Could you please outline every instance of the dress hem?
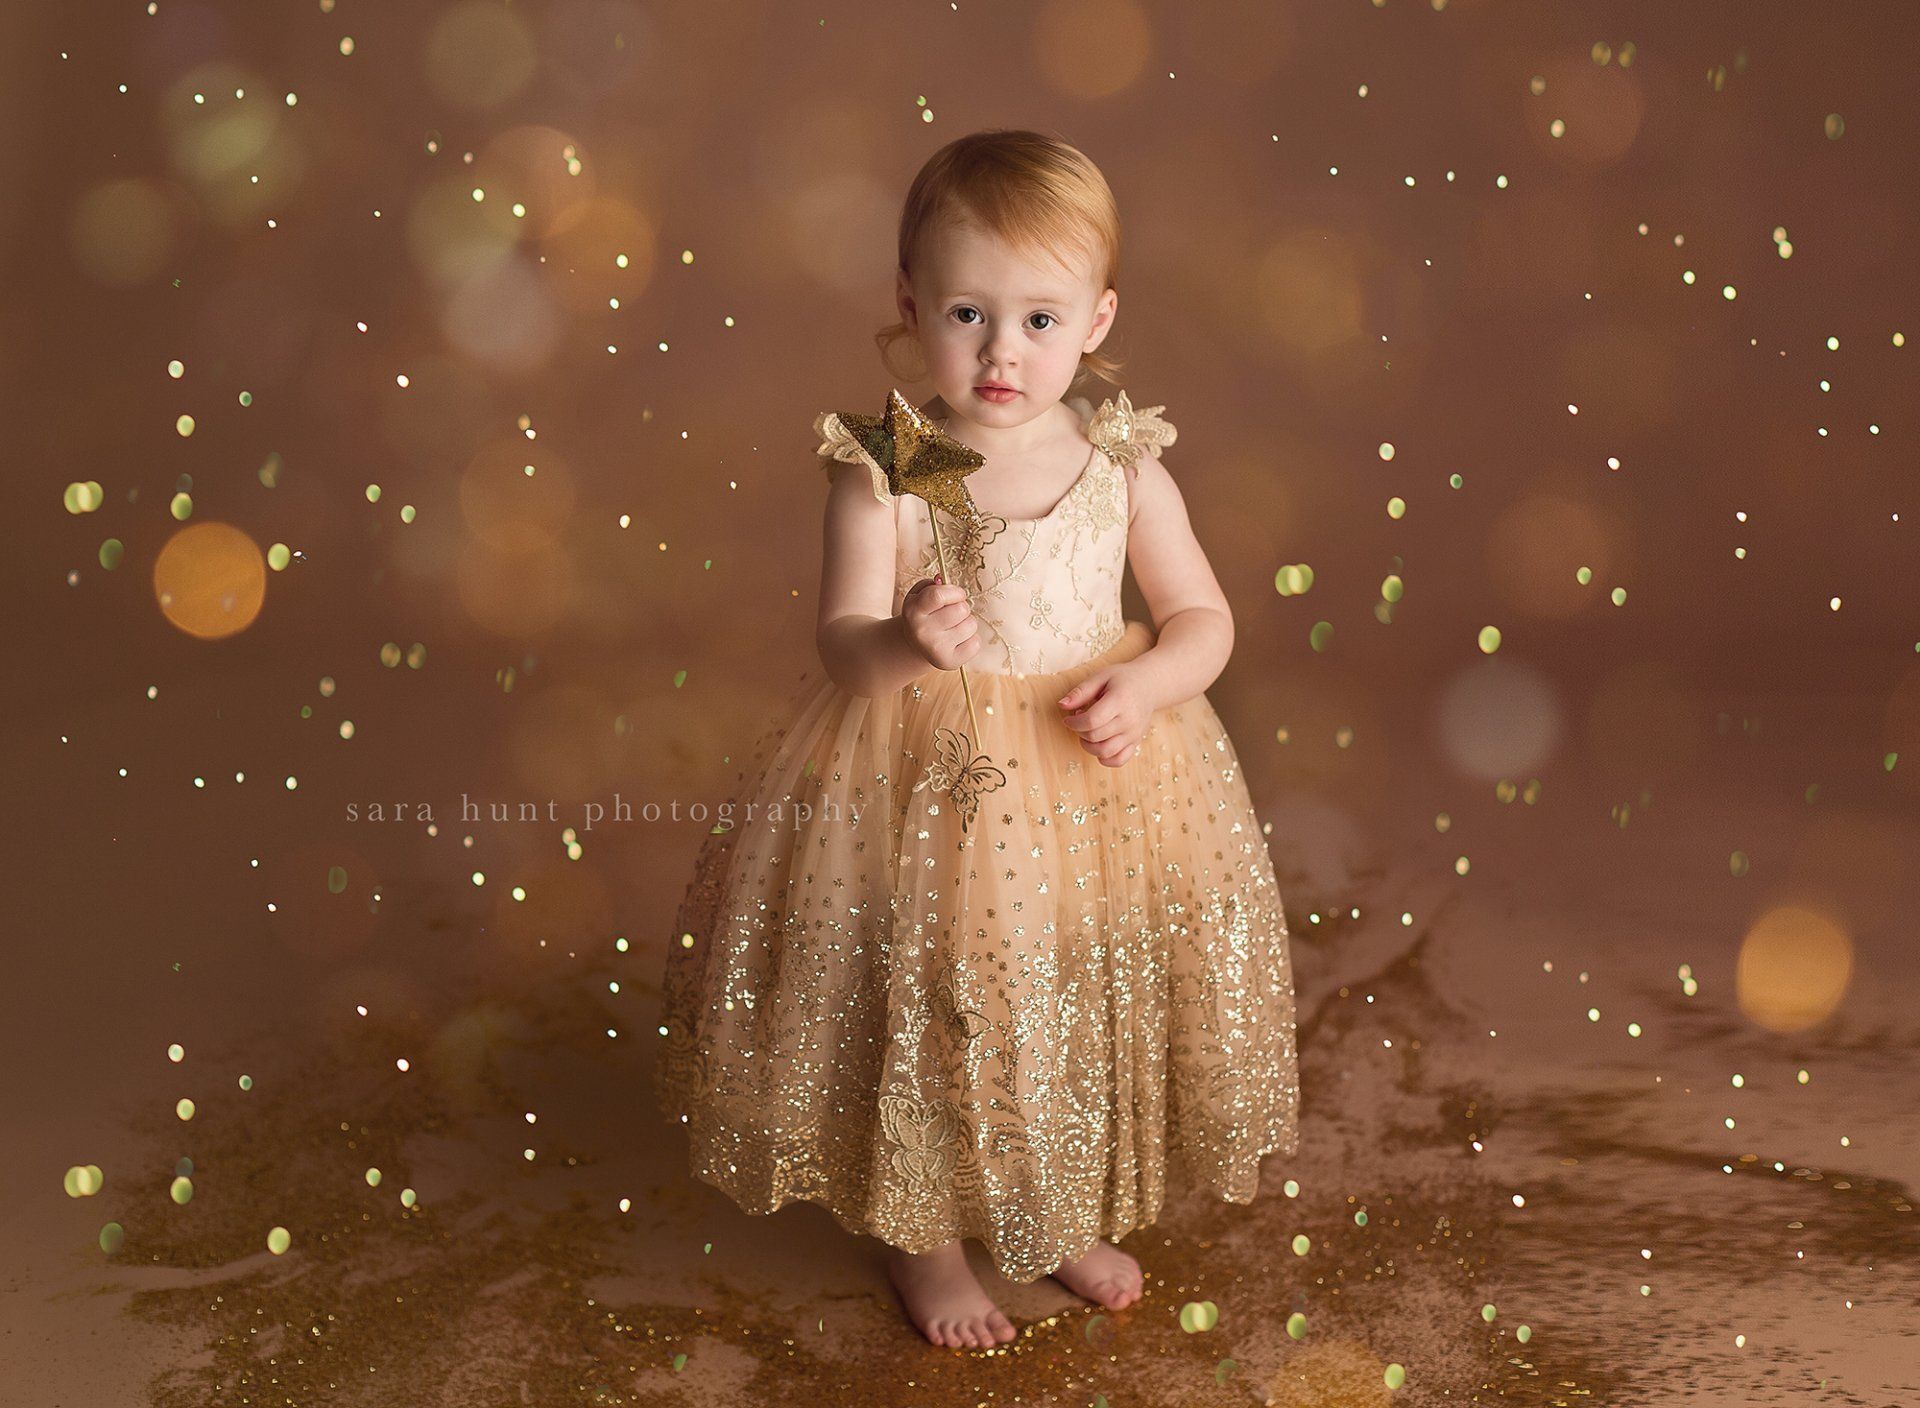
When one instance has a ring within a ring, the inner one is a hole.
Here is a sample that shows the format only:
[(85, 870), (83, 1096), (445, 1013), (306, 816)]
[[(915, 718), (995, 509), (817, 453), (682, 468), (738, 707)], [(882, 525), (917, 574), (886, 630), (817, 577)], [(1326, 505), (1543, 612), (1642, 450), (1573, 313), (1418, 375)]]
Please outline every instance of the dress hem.
[[(819, 1193), (792, 1190), (765, 1207), (749, 1206), (736, 1188), (690, 1161), (690, 1175), (726, 1196), (745, 1215), (765, 1218), (791, 1205), (808, 1204), (824, 1209), (846, 1233), (868, 1237), (911, 1254), (924, 1254), (958, 1238), (970, 1238), (980, 1243), (994, 1271), (1012, 1284), (1030, 1284), (1054, 1273), (1064, 1262), (1079, 1260), (1103, 1240), (1115, 1243), (1132, 1233), (1157, 1225), (1164, 1207), (1164, 1195), (1149, 1216), (1138, 1218), (1116, 1232), (1110, 1224), (1076, 1251), (1065, 1252), (1051, 1266), (1024, 1277), (1016, 1274), (1018, 1269), (1004, 1262), (989, 1237), (971, 1227), (947, 1229), (919, 1246), (905, 1246), (844, 1213), (837, 1200)], [(1202, 1179), (1189, 1179), (1186, 1188), (1216, 1202), (1248, 1207), (1258, 1198), (1262, 1180), (1259, 1166), (1269, 1154), (1282, 1153), (1291, 1157), (1298, 1149), (1297, 1129), (1290, 1129), (1272, 1144), (1258, 1151), (1253, 1158), (1253, 1185), (1242, 1198)]]

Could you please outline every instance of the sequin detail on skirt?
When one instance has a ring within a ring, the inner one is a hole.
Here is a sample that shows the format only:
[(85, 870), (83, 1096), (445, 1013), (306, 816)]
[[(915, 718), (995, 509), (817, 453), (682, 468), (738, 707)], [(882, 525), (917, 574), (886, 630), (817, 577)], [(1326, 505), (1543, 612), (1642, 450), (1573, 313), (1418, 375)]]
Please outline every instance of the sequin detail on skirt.
[(1118, 639), (1074, 667), (1049, 674), (969, 673), (987, 746), (1008, 775), (965, 837), (946, 797), (912, 787), (933, 747), (933, 731), (966, 713), (956, 673), (933, 671), (894, 695), (866, 699), (841, 692), (816, 666), (801, 677), (792, 716), (760, 741), (734, 787), (734, 830), (705, 837), (669, 943), (657, 1080), (662, 1109), (688, 1132), (692, 1171), (756, 1214), (799, 1199), (824, 1205), (843, 1226), (918, 1253), (963, 1235), (981, 1240), (1002, 1276), (1024, 1283), (1158, 1218), (1174, 1163), (1211, 1195), (1244, 1204), (1256, 1195), (1262, 1155), (1296, 1148), (1298, 1089), (1288, 930), (1270, 859), (1231, 741), (1204, 695), (1155, 715), (1135, 759), (1103, 768), (1059, 721), (1055, 700), (1092, 670), (1139, 655), (1153, 642), (1147, 626), (1127, 622)]

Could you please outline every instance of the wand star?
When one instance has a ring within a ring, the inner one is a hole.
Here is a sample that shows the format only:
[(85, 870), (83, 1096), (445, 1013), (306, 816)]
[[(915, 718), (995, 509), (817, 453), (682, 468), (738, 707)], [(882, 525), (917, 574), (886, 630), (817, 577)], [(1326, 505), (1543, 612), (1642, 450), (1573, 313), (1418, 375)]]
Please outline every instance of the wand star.
[(886, 476), (889, 492), (896, 495), (910, 492), (962, 520), (978, 516), (963, 479), (985, 464), (983, 455), (945, 434), (895, 388), (890, 391), (885, 413), (877, 417), (848, 412), (837, 413), (839, 421)]

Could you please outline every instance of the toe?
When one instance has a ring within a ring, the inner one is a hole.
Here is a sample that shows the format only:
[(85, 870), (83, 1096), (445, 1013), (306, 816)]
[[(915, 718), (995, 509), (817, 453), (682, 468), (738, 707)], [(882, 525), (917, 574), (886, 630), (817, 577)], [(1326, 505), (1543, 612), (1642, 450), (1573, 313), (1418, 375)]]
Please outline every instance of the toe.
[(1002, 1311), (996, 1309), (990, 1316), (988, 1320), (989, 1329), (997, 1340), (1003, 1343), (1012, 1340), (1015, 1336), (1016, 1332), (1012, 1324)]

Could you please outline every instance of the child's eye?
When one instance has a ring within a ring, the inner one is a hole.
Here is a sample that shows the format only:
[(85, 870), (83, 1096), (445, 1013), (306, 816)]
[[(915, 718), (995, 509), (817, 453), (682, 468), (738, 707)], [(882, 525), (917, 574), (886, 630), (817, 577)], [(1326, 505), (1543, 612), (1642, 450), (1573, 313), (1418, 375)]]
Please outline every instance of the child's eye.
[[(969, 305), (960, 305), (950, 311), (950, 316), (962, 321), (963, 325), (972, 325), (972, 321), (962, 316), (964, 314), (978, 314), (978, 310)], [(1044, 312), (1033, 314), (1035, 318), (1047, 320), (1046, 324), (1036, 330), (1045, 331), (1059, 321), (1053, 314)]]

